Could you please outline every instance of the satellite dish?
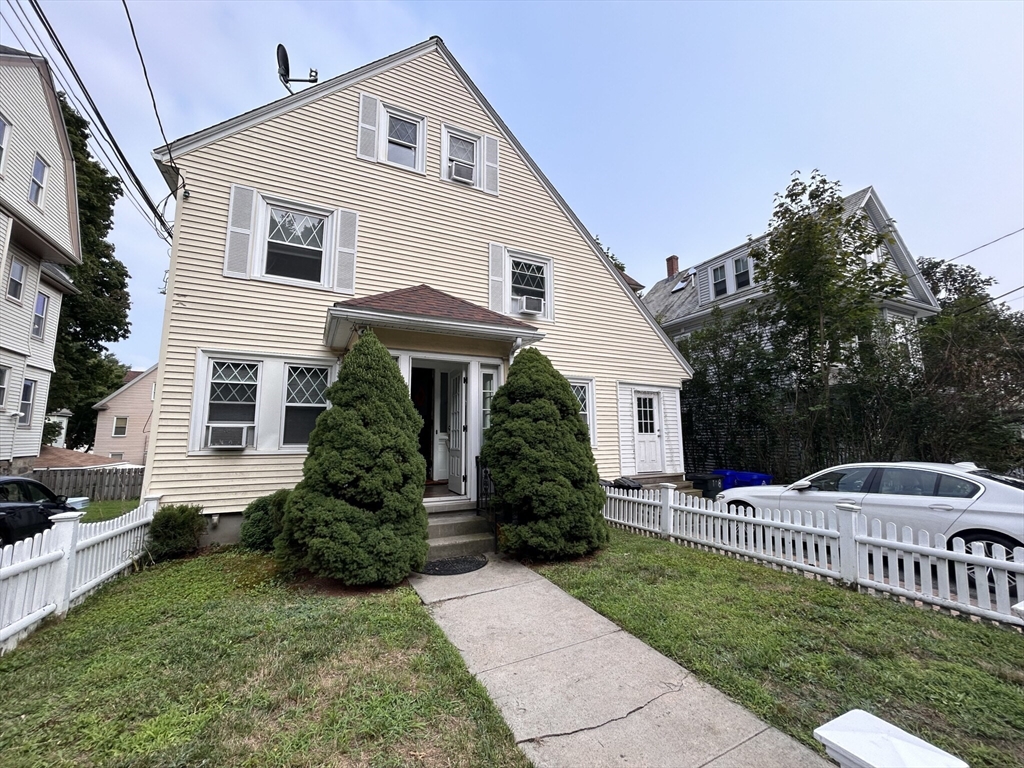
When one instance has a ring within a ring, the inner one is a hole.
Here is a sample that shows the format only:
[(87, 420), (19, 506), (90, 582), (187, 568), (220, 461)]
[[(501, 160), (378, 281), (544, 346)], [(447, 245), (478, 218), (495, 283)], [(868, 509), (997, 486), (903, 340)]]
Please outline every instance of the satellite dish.
[(294, 93), (289, 83), (294, 82), (316, 83), (318, 80), (318, 75), (317, 70), (310, 68), (308, 79), (296, 78), (290, 78), (290, 69), (289, 60), (286, 48), (283, 44), (278, 44), (276, 52), (278, 67), (278, 74), (282, 83), (290, 93)]

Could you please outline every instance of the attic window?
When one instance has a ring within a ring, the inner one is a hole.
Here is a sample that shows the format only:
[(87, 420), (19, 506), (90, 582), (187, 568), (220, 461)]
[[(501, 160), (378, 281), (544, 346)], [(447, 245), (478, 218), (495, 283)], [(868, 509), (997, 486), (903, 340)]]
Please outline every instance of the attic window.
[(750, 275), (749, 262), (746, 256), (742, 256), (734, 259), (734, 272), (736, 287), (737, 291), (750, 285)]
[(726, 269), (724, 265), (713, 268), (713, 282), (714, 294), (715, 298), (725, 295), (727, 292)]

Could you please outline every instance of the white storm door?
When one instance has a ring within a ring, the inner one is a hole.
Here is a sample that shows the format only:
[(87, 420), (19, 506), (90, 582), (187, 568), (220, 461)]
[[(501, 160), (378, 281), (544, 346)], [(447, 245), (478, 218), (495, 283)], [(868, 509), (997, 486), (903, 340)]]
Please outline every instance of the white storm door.
[(449, 400), (449, 385), (451, 374), (445, 371), (435, 370), (435, 401), (436, 401), (433, 472), (432, 480), (437, 481), (448, 479), (448, 421), (450, 415)]
[(464, 471), (465, 407), (465, 396), (464, 375), (463, 371), (454, 371), (449, 374), (449, 399), (448, 450), (448, 486), (449, 490), (460, 495), (465, 493)]
[(655, 392), (635, 392), (634, 397), (634, 437), (636, 456), (636, 473), (650, 473), (662, 471), (662, 456), (659, 394)]

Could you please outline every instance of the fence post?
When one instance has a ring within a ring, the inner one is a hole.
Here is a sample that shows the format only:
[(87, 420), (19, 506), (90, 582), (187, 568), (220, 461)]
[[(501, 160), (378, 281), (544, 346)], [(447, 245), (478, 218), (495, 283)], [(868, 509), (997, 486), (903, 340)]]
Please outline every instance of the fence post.
[(855, 584), (858, 576), (857, 569), (857, 544), (855, 539), (856, 527), (856, 512), (849, 512), (837, 510), (837, 520), (839, 531), (838, 545), (839, 549), (839, 565), (840, 577), (844, 582)]
[(673, 531), (673, 512), (671, 507), (675, 485), (671, 483), (660, 483), (661, 495), (660, 499), (661, 503), (661, 517), (660, 521), (661, 535), (664, 538), (671, 538)]
[(55, 614), (59, 616), (64, 615), (68, 610), (75, 570), (75, 559), (79, 533), (80, 519), (85, 514), (84, 510), (57, 514), (50, 518), (53, 523), (51, 534), (54, 548), (63, 550), (63, 557), (54, 563), (47, 586), (49, 593), (48, 601), (56, 606)]
[(147, 495), (142, 498), (142, 506), (145, 510), (145, 516), (151, 519), (159, 507), (159, 503), (162, 496), (160, 495)]

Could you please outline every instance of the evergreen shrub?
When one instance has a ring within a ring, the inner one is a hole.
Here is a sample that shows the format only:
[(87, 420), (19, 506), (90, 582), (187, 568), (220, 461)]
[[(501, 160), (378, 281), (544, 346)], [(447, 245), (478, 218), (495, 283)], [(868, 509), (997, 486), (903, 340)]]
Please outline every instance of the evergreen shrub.
[(272, 494), (255, 499), (244, 509), (239, 542), (245, 547), (252, 550), (268, 552), (274, 550), (274, 541), (282, 530), (282, 519), (286, 503), (290, 493), (290, 489), (280, 489)]
[(427, 463), (418, 450), (418, 436), (423, 423), (410, 398), (408, 388), (390, 354), (371, 331), (366, 331), (345, 358), (337, 380), (326, 392), (332, 406), (321, 414), (311, 435), (302, 479), (286, 501), (282, 532), (275, 543), (276, 556), (286, 570), (307, 569), (317, 575), (339, 579), (348, 584), (396, 584), (425, 562), (427, 551), (427, 517), (423, 502)]
[(493, 395), (491, 424), (486, 433), (481, 458), (490, 471), (495, 490), (493, 501), (504, 518), (515, 521), (502, 527), (501, 547), (515, 555), (546, 559), (559, 559), (583, 555), (594, 551), (608, 542), (608, 529), (602, 514), (605, 499), (592, 453), (587, 426), (581, 421), (579, 404), (566, 379), (557, 372), (544, 354), (532, 348), (521, 351), (510, 368), (507, 382)]
[(207, 527), (207, 522), (202, 514), (203, 507), (198, 505), (187, 505), (181, 504), (161, 507), (155, 514), (148, 530), (148, 552), (156, 562), (186, 556), (198, 551), (200, 537)]

